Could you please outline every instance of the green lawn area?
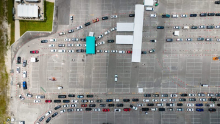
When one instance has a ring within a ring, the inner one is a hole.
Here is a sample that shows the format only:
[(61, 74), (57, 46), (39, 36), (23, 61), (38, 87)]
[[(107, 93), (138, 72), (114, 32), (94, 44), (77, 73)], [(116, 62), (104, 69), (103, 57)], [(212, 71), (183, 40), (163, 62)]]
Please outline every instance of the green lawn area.
[(8, 24), (11, 24), (11, 33), (10, 31), (11, 35), (11, 38), (10, 45), (14, 43), (15, 39), (15, 21), (13, 19), (13, 14), (12, 9), (14, 6), (14, 0), (8, 0), (8, 4), (7, 2), (8, 6), (7, 4), (8, 16)]
[(53, 14), (54, 7), (54, 3), (49, 2), (45, 2), (45, 9), (46, 11), (44, 13), (46, 19), (44, 20), (46, 21), (20, 21), (20, 33), (21, 37), (26, 31), (52, 31)]

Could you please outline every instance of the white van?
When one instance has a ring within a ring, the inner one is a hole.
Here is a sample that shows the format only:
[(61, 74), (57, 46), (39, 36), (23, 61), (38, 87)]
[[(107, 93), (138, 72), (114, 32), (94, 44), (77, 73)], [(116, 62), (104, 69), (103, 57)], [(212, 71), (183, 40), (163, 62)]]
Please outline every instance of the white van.
[(23, 78), (26, 78), (27, 76), (27, 71), (23, 71)]
[(152, 7), (146, 7), (146, 11), (153, 11), (155, 9)]
[(184, 26), (183, 29), (189, 29), (189, 26)]
[(178, 15), (172, 15), (173, 18), (178, 18)]
[(64, 50), (58, 50), (58, 52), (67, 52)]
[(156, 18), (156, 14), (151, 14), (150, 17)]

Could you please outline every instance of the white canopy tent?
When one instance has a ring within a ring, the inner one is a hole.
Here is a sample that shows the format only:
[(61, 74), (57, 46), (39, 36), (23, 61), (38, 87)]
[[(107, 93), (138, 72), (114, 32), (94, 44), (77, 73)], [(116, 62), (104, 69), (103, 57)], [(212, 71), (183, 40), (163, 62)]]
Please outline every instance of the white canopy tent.
[(38, 6), (36, 5), (29, 5), (31, 4), (27, 5), (25, 4), (23, 5), (19, 4), (17, 7), (18, 15), (18, 17), (25, 17), (29, 18), (38, 17)]

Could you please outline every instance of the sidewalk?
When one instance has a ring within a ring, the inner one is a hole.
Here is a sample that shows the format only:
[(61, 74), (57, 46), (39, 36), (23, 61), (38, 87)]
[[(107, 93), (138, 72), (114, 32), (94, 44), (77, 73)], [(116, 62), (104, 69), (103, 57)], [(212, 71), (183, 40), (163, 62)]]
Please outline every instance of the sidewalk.
[(20, 37), (20, 25), (19, 20), (15, 20), (15, 43)]

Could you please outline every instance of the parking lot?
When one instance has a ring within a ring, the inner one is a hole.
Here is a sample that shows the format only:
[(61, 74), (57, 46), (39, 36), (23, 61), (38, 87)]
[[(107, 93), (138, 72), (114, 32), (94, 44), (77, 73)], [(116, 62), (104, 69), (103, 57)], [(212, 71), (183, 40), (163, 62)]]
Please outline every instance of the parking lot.
[[(135, 18), (127, 16), (135, 11), (135, 4), (143, 4), (143, 0), (96, 0), (92, 1), (60, 0), (56, 0), (55, 4), (56, 8), (55, 13), (56, 18), (57, 32), (53, 33), (48, 37), (43, 37), (34, 39), (21, 46), (17, 53), (12, 65), (14, 71), (13, 80), (12, 95), (14, 99), (10, 108), (13, 113), (17, 123), (23, 121), (36, 124), (41, 117), (50, 110), (54, 113), (54, 107), (58, 105), (63, 105), (66, 103), (45, 103), (44, 100), (56, 100), (58, 94), (94, 94), (94, 99), (109, 99), (118, 98), (122, 103), (122, 99), (139, 97), (139, 102), (134, 102), (124, 103), (124, 108), (130, 108), (130, 103), (135, 106), (143, 101), (145, 93), (159, 93), (160, 95), (164, 93), (206, 93), (204, 98), (208, 99), (208, 93), (215, 94), (219, 92), (220, 71), (219, 61), (212, 60), (212, 57), (220, 55), (220, 43), (215, 40), (219, 38), (220, 29), (193, 29), (185, 30), (181, 28), (187, 26), (213, 25), (214, 26), (220, 25), (219, 20), (219, 16), (213, 16), (199, 17), (200, 13), (220, 13), (220, 9), (218, 4), (214, 4), (214, 1), (204, 0), (199, 1), (193, 0), (159, 0), (159, 7), (154, 7), (154, 11), (145, 11), (144, 16), (143, 39), (142, 50), (149, 52), (141, 55), (141, 63), (131, 63), (131, 54), (124, 54), (108, 52), (97, 53), (94, 55), (87, 55), (84, 53), (71, 53), (67, 50), (85, 49), (85, 42), (81, 41), (63, 41), (67, 38), (85, 38), (91, 31), (94, 32), (96, 37), (116, 26), (116, 22), (133, 22)], [(199, 101), (200, 97), (196, 96), (197, 101), (188, 101), (188, 95), (186, 102), (182, 102), (184, 111), (177, 111), (178, 106), (174, 106), (175, 111), (168, 111), (168, 107), (164, 105), (170, 101), (163, 101), (165, 111), (149, 111), (147, 115), (142, 111), (140, 106), (137, 110), (114, 112), (115, 107), (110, 108), (110, 112), (102, 112), (102, 107), (100, 112), (93, 111), (71, 112), (60, 113), (61, 109), (55, 111), (59, 114), (48, 123), (54, 124), (100, 124), (104, 123), (119, 124), (177, 124), (215, 124), (220, 122), (219, 106), (217, 106), (218, 101), (214, 101), (216, 112), (209, 112), (206, 103), (211, 104), (213, 102), (208, 100), (203, 102)], [(122, 32), (112, 31), (96, 42), (96, 44), (105, 40), (105, 44), (97, 45), (96, 50), (115, 50), (132, 51), (132, 45), (117, 45), (115, 43), (108, 43), (107, 40), (115, 40), (116, 34), (126, 34), (131, 35), (131, 32), (126, 33)], [(186, 103), (204, 103), (204, 112), (191, 112), (187, 111)], [(161, 14), (178, 14), (179, 18), (161, 18)], [(17, 57), (21, 56), (21, 61), (28, 60), (27, 67), (22, 67), (22, 64), (17, 64)], [(17, 82), (22, 84), (23, 80), (27, 82), (27, 91), (17, 87)], [(38, 103), (33, 103), (37, 95), (45, 95), (47, 99), (43, 99)], [(94, 18), (99, 18), (100, 22), (92, 23), (88, 27), (83, 26), (86, 22), (91, 22)], [(197, 41), (197, 37), (212, 38), (212, 41)], [(66, 50), (66, 53), (51, 52), (52, 49), (61, 50)], [(39, 50), (39, 54), (29, 54), (30, 50)], [(34, 62), (30, 62), (32, 57), (36, 57), (40, 61)], [(112, 14), (119, 15), (117, 19), (110, 19)], [(173, 31), (180, 31), (180, 36), (174, 36)], [(22, 77), (22, 71), (27, 71), (27, 78)], [(154, 108), (160, 108), (155, 105), (161, 101), (153, 102), (153, 96), (150, 100), (155, 104)], [(18, 97), (19, 93), (26, 98), (21, 101)], [(25, 97), (26, 93), (34, 94), (31, 98)], [(189, 17), (192, 12), (199, 15), (196, 17)], [(58, 36), (59, 32), (66, 32), (67, 35)], [(166, 42), (166, 38), (172, 38), (174, 42)], [(188, 17), (181, 19), (180, 14), (186, 14)], [(149, 16), (153, 13), (157, 14), (156, 19)], [(108, 16), (109, 20), (100, 20), (104, 16)], [(114, 82), (114, 76), (118, 74), (118, 81)], [(21, 68), (20, 73), (16, 73), (17, 66)], [(77, 31), (76, 27), (83, 25), (82, 29)], [(75, 29), (75, 33), (67, 33), (71, 29)], [(155, 49), (155, 53), (149, 53), (150, 49)], [(164, 29), (157, 29), (157, 26), (164, 26)], [(173, 26), (181, 26), (180, 29), (174, 29)], [(48, 43), (41, 43), (41, 40), (48, 40)], [(58, 44), (65, 44), (65, 47), (58, 47)], [(210, 87), (201, 87), (201, 84), (206, 84)], [(182, 38), (184, 41), (176, 41), (177, 38)], [(56, 42), (50, 42), (49, 39), (56, 39)], [(54, 44), (56, 47), (48, 47), (49, 44)], [(56, 78), (56, 82), (51, 80), (52, 76)], [(71, 43), (75, 47), (66, 47)], [(74, 45), (77, 44), (82, 44), (81, 48)], [(157, 40), (157, 43), (150, 42), (150, 40)], [(192, 38), (192, 41), (186, 41), (187, 38)], [(63, 90), (58, 89), (59, 85), (63, 87)], [(41, 123), (45, 123), (47, 116)], [(73, 20), (70, 20), (70, 16), (73, 16)], [(145, 102), (143, 107), (148, 106)], [(95, 103), (97, 109), (99, 104)], [(78, 107), (82, 103), (77, 103)], [(161, 99), (161, 96), (155, 99)], [(177, 100), (181, 97), (178, 95)], [(143, 89), (143, 93), (139, 91)], [(79, 98), (73, 98), (80, 100)]]

